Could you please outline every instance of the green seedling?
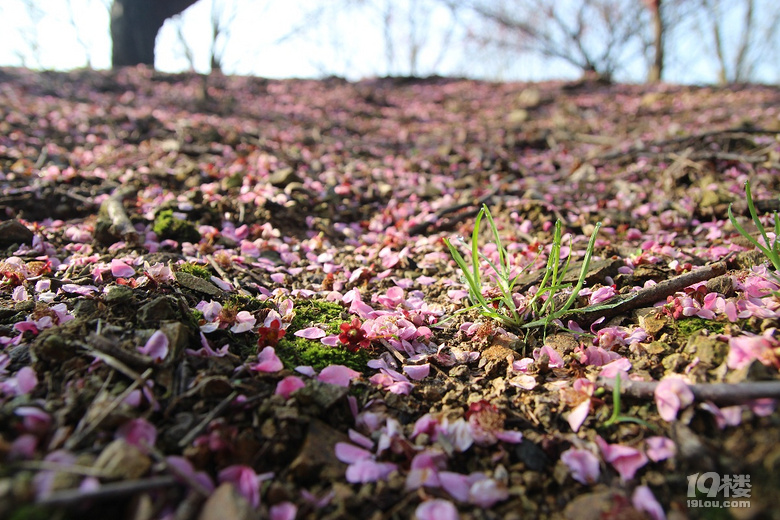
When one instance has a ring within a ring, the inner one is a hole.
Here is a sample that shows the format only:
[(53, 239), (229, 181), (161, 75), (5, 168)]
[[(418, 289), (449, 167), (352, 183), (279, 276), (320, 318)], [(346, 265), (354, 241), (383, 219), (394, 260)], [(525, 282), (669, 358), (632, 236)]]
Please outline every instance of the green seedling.
[(761, 251), (762, 251), (771, 263), (776, 271), (780, 271), (780, 219), (776, 211), (773, 216), (774, 220), (774, 232), (775, 236), (771, 244), (765, 228), (758, 216), (752, 197), (749, 181), (745, 181), (745, 191), (748, 209), (752, 219), (759, 231), (763, 239), (764, 245), (759, 242), (744, 229), (733, 215), (730, 203), (728, 210), (728, 216), (732, 224), (742, 236), (747, 239)]
[(608, 420), (602, 425), (605, 427), (609, 427), (619, 422), (629, 422), (638, 424), (649, 427), (650, 425), (646, 422), (640, 419), (620, 414), (621, 408), (621, 393), (620, 395), (621, 378), (618, 372), (615, 377), (615, 381), (613, 389), (613, 409), (612, 414)]
[[(569, 266), (570, 255), (562, 266), (560, 260), (560, 253), (562, 242), (562, 225), (560, 221), (556, 222), (552, 245), (544, 275), (535, 294), (531, 299), (528, 306), (536, 316), (545, 316), (529, 323), (523, 323), (524, 317), (518, 311), (513, 297), (514, 287), (521, 273), (513, 277), (509, 254), (502, 244), (497, 227), (487, 206), (483, 205), (476, 218), (470, 246), (471, 254), (470, 267), (460, 252), (449, 240), (445, 239), (445, 243), (462, 273), (469, 291), (469, 299), (471, 306), (463, 310), (477, 309), (484, 317), (496, 320), (507, 326), (521, 326), (525, 328), (542, 325), (547, 326), (550, 322), (563, 316), (577, 300), (578, 293), (582, 289), (595, 244), (595, 239), (601, 224), (597, 224), (588, 245), (578, 280), (570, 295), (561, 308), (554, 308), (555, 297), (560, 291), (571, 288), (571, 284), (562, 282)], [(486, 218), (499, 256), (497, 265), (479, 251), (479, 231), (482, 218)], [(482, 276), (480, 270), (480, 259), (484, 260), (492, 270), (498, 294), (495, 298), (486, 298), (483, 293)]]

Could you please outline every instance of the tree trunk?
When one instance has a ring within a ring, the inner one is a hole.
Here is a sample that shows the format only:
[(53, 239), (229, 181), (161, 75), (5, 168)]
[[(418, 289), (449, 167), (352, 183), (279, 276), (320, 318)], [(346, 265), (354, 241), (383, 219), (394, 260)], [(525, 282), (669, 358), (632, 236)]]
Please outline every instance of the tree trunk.
[(114, 0), (111, 11), (110, 29), (112, 41), (112, 64), (113, 68), (143, 64), (154, 67), (154, 51), (156, 36), (166, 19), (179, 13), (194, 4), (198, 0)]
[(649, 71), (647, 79), (649, 83), (656, 83), (661, 81), (663, 72), (664, 62), (664, 27), (661, 9), (662, 0), (655, 0), (647, 3), (650, 8), (653, 21), (654, 39), (653, 48), (654, 46), (654, 59)]

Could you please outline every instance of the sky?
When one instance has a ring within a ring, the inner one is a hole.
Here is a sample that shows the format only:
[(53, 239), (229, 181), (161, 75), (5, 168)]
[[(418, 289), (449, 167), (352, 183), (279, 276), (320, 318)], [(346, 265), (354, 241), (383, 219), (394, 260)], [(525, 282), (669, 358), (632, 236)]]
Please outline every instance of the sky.
[[(324, 5), (335, 5), (335, 0), (201, 0), (181, 15), (167, 21), (158, 35), (155, 68), (167, 72), (193, 70), (209, 73), (210, 39), (210, 20), (213, 2), (222, 7), (222, 17), (230, 17), (230, 5), (240, 10), (232, 24), (229, 39), (217, 43), (225, 45), (223, 71), (229, 74), (255, 75), (270, 78), (340, 76), (352, 80), (377, 76), (410, 74), (409, 48), (402, 43), (411, 39), (406, 18), (393, 26), (395, 47), (390, 54), (383, 38), (382, 14), (364, 9), (329, 9), (322, 13), (318, 24), (306, 24), (306, 15)], [(88, 66), (99, 69), (110, 68), (109, 0), (0, 0), (0, 19), (11, 22), (0, 45), (0, 66), (26, 66), (32, 68), (66, 70)], [(580, 75), (578, 70), (559, 62), (526, 56), (517, 57), (497, 53), (477, 54), (457, 43), (462, 26), (447, 40), (448, 31), (453, 26), (450, 12), (439, 4), (425, 0), (397, 0), (398, 4), (419, 6), (414, 18), (428, 29), (418, 31), (418, 36), (425, 33), (427, 40), (421, 47), (416, 73), (464, 76), (495, 80), (517, 80), (574, 79)], [(678, 52), (667, 64), (667, 80), (684, 83), (715, 82), (715, 64), (701, 59), (692, 51)], [(637, 64), (618, 80), (642, 81), (645, 70), (638, 59)], [(776, 69), (760, 77), (765, 81), (778, 81), (778, 75)], [(38, 16), (29, 16), (28, 2), (39, 7)], [(185, 57), (187, 48), (192, 53), (192, 63)]]

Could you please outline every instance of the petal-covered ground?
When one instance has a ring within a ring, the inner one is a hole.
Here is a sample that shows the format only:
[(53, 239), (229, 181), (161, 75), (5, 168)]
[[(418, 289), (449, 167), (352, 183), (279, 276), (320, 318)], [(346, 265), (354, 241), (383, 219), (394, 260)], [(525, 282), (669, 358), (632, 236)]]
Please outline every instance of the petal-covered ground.
[[(422, 519), (776, 517), (775, 494), (780, 485), (780, 418), (773, 399), (780, 397), (780, 285), (773, 265), (728, 219), (729, 204), (746, 233), (765, 243), (746, 208), (746, 180), (772, 244), (780, 169), (780, 89), (765, 86), (705, 87), (607, 85), (596, 83), (497, 84), (456, 79), (290, 80), (160, 74), (144, 69), (104, 72), (42, 73), (3, 68), (0, 84), (0, 517), (44, 516), (220, 519), (397, 518)], [(516, 323), (497, 322), (469, 308), (469, 289), (444, 239), (468, 257), (475, 218), (484, 203), (492, 213), (504, 250), (484, 224), (479, 234), (482, 293), (487, 299), (500, 295), (492, 266), (509, 263)], [(561, 267), (570, 262), (555, 295), (540, 292), (557, 222), (562, 222)], [(585, 281), (571, 311), (543, 326), (532, 325), (567, 301), (577, 280)], [(581, 267), (594, 232), (593, 259)]]

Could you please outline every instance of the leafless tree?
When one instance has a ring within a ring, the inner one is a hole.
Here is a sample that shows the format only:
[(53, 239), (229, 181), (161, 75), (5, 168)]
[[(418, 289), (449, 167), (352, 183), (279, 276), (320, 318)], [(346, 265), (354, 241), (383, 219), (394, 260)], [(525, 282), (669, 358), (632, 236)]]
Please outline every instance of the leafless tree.
[(28, 18), (28, 23), (22, 23), (18, 25), (19, 37), (24, 43), (27, 52), (18, 48), (14, 51), (17, 57), (20, 61), (23, 67), (39, 67), (42, 65), (41, 58), (41, 49), (40, 40), (38, 32), (39, 26), (44, 17), (45, 13), (41, 6), (34, 0), (22, 0), (24, 10)]
[(549, 59), (560, 60), (579, 69), (584, 73), (610, 77), (622, 70), (641, 52), (641, 35), (647, 28), (647, 13), (642, 3), (634, 0), (574, 0), (567, 2), (552, 0), (473, 0), (466, 4), (476, 13), (494, 24), (494, 36), (501, 38), (496, 44), (503, 46), (514, 45), (519, 52), (534, 53)]
[(776, 73), (778, 65), (777, 59), (778, 43), (777, 27), (780, 23), (780, 4), (775, 0), (729, 0), (725, 2), (718, 0), (698, 0), (697, 17), (691, 20), (706, 52), (714, 57), (718, 65), (718, 82), (723, 83), (745, 82), (756, 79), (757, 69), (762, 64), (772, 64)]
[[(84, 52), (86, 64), (87, 67), (94, 68), (93, 53), (95, 47), (89, 35), (91, 33), (85, 29), (80, 22), (80, 18), (72, 0), (67, 0), (66, 4), (68, 20), (69, 25), (73, 28), (77, 42)], [(109, 14), (111, 7), (111, 0), (87, 0), (84, 4), (78, 7), (82, 9), (105, 9)]]

